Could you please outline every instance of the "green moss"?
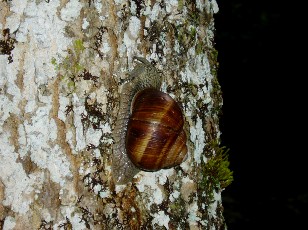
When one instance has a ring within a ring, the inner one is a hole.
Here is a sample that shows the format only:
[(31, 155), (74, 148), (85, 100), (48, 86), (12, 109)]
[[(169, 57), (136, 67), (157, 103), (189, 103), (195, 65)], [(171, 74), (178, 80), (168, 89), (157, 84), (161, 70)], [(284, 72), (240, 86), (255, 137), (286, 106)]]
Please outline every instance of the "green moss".
[(75, 40), (72, 45), (72, 48), (67, 49), (67, 56), (64, 57), (60, 59), (59, 64), (54, 56), (51, 60), (51, 64), (55, 67), (55, 70), (59, 72), (60, 80), (66, 83), (67, 90), (71, 93), (75, 91), (76, 87), (76, 83), (78, 75), (80, 75), (84, 69), (83, 65), (80, 62), (82, 52), (85, 50), (84, 44), (83, 44), (82, 40)]
[(196, 52), (197, 56), (198, 55), (202, 53), (204, 53), (204, 49), (205, 47), (203, 41), (198, 41), (198, 43), (197, 43), (195, 48)]
[[(221, 110), (223, 98), (222, 100), (222, 94), (221, 87), (218, 81), (216, 74), (216, 70), (212, 70), (212, 74), (214, 77), (212, 80), (212, 87), (213, 87), (211, 92), (210, 93), (212, 99), (213, 97), (213, 105), (211, 109), (212, 114), (217, 114), (217, 116), (221, 116), (222, 114), (222, 110)], [(216, 68), (211, 68), (214, 69)]]
[(184, 0), (179, 0), (178, 3), (178, 11), (182, 11), (184, 6)]
[(169, 207), (168, 214), (170, 217), (170, 224), (174, 226), (180, 227), (180, 229), (188, 229), (187, 222), (186, 223), (187, 215), (185, 208), (185, 202), (182, 198), (178, 198), (173, 202), (169, 204)]
[(212, 65), (212, 69), (216, 69), (218, 66), (218, 51), (214, 48), (212, 48), (208, 50), (207, 55), (208, 53), (208, 57), (211, 67)]
[(74, 50), (75, 52), (80, 54), (83, 50), (84, 51), (85, 48), (83, 44), (82, 40), (75, 40), (73, 43)]
[(191, 38), (195, 38), (196, 34), (196, 28), (195, 27), (191, 27), (190, 32), (190, 36)]
[(56, 58), (52, 57), (51, 62), (51, 63), (54, 67), (54, 68), (57, 72), (59, 69), (59, 64), (57, 62)]
[(211, 201), (213, 200), (213, 195), (214, 191), (221, 191), (233, 182), (233, 172), (229, 168), (230, 163), (228, 159), (228, 153), (229, 149), (224, 146), (220, 147), (217, 142), (211, 143), (211, 149), (214, 154), (202, 168), (203, 179), (200, 186), (206, 190), (208, 199)]
[(180, 49), (180, 53), (187, 53), (187, 50), (191, 47), (193, 47), (196, 42), (197, 36), (196, 37), (197, 33), (196, 27), (192, 26), (188, 26), (190, 25), (186, 23), (187, 24), (181, 24), (177, 26), (175, 32), (176, 38), (179, 44)]
[(216, 150), (217, 151), (214, 157), (209, 160), (206, 165), (207, 170), (209, 173), (210, 180), (211, 180), (216, 188), (220, 188), (223, 189), (230, 185), (233, 180), (233, 173), (229, 168), (230, 163), (228, 160), (228, 153), (229, 149), (228, 148), (227, 150), (225, 146), (223, 147), (217, 147)]

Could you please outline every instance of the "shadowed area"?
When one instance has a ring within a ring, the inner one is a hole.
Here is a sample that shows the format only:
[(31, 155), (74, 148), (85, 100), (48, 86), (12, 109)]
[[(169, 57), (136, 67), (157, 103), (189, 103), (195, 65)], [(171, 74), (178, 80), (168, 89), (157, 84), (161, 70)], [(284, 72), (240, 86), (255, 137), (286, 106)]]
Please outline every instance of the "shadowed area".
[(290, 5), (277, 1), (218, 1), (220, 12), (215, 16), (216, 36), (216, 48), (218, 52), (219, 69), (218, 76), (222, 88), (224, 103), (221, 123), (222, 143), (230, 149), (230, 166), (234, 173), (234, 182), (223, 192), (224, 208), (224, 213), (229, 229), (271, 229), (284, 228), (295, 229), (303, 225), (307, 212), (304, 207), (308, 205), (308, 193), (304, 187), (306, 163), (303, 159), (305, 150), (303, 150), (304, 136), (299, 133), (304, 130), (304, 113), (300, 111), (303, 105), (304, 84), (299, 83), (305, 71), (300, 69), (305, 66), (304, 59), (298, 58), (303, 49), (301, 31), (295, 28), (302, 21), (297, 17), (301, 15), (291, 9)]

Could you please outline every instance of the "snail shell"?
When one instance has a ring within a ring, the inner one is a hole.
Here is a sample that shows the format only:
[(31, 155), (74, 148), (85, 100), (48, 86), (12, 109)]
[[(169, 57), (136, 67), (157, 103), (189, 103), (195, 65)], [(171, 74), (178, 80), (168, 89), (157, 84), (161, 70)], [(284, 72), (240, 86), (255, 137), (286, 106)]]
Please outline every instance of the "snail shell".
[[(139, 109), (135, 110), (131, 105), (133, 100), (135, 106), (140, 104), (139, 99), (144, 100), (142, 95), (146, 94), (149, 90), (143, 91), (148, 88), (159, 90), (161, 86), (163, 77), (161, 73), (149, 62), (145, 58), (135, 57), (139, 62), (131, 73), (130, 72), (128, 79), (130, 81), (123, 86), (120, 98), (119, 110), (113, 133), (114, 140), (114, 144), (112, 160), (112, 171), (113, 179), (116, 184), (124, 184), (129, 182), (135, 174), (139, 172), (141, 169), (149, 171), (160, 170), (158, 169), (171, 167), (180, 163), (182, 156), (176, 158), (175, 155), (170, 155), (165, 156), (161, 154), (155, 156), (154, 152), (158, 153), (161, 151), (165, 153), (173, 152), (177, 151), (183, 155), (186, 155), (187, 150), (186, 145), (186, 139), (185, 132), (182, 130), (184, 121), (181, 110), (178, 108), (171, 112), (171, 117), (164, 120), (171, 121), (172, 117), (172, 113), (180, 114), (181, 121), (180, 123), (177, 117), (176, 127), (166, 128), (167, 136), (162, 136), (164, 140), (168, 136), (172, 137), (171, 140), (155, 141), (151, 138), (146, 139), (149, 141), (138, 145), (147, 150), (151, 148), (154, 150), (153, 154), (147, 154), (147, 158), (142, 157), (140, 147), (136, 149), (137, 142), (140, 141), (142, 136), (148, 136), (148, 131), (154, 129), (154, 126), (149, 127), (144, 134), (139, 134), (138, 138), (134, 137), (136, 134), (134, 130), (135, 124), (131, 121), (135, 119), (133, 118), (129, 121), (132, 111), (135, 115), (133, 116), (140, 116), (135, 114)], [(163, 149), (159, 150), (155, 147), (150, 147), (148, 144), (157, 142)], [(170, 100), (169, 96), (161, 92), (164, 96), (157, 100)], [(156, 113), (155, 111), (146, 119), (154, 118)], [(129, 132), (133, 132), (132, 135), (127, 135), (128, 125), (129, 125)], [(153, 103), (153, 101), (142, 103), (147, 105)], [(159, 123), (159, 117), (156, 117), (155, 123)], [(151, 131), (152, 134), (156, 134), (160, 131)], [(145, 129), (145, 126), (139, 125), (141, 129)], [(177, 133), (179, 137), (175, 139), (175, 133)], [(151, 156), (153, 158), (157, 158), (157, 160), (150, 160)], [(164, 161), (171, 162), (167, 164), (163, 163)], [(177, 147), (180, 142), (182, 147)], [(175, 145), (170, 143), (178, 143)], [(166, 151), (167, 147), (170, 151)], [(133, 155), (137, 153), (135, 158)], [(142, 161), (146, 162), (141, 164)], [(160, 113), (163, 118), (164, 116)]]
[(176, 101), (172, 99), (169, 95), (153, 88), (147, 88), (137, 93), (132, 106), (132, 113), (129, 119), (126, 137), (126, 148), (128, 156), (135, 166), (143, 170), (150, 171), (156, 171), (165, 168), (169, 168), (180, 164), (187, 154), (186, 135), (183, 129), (184, 119), (180, 108)]

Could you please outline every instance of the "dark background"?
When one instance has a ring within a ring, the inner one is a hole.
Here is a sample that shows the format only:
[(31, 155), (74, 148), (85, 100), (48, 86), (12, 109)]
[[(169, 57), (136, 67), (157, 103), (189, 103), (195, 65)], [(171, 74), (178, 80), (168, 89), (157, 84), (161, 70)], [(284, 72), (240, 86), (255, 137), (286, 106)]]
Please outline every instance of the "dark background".
[(230, 167), (234, 172), (234, 182), (222, 192), (225, 219), (229, 230), (278, 229), (304, 229), (308, 229), (308, 197), (307, 186), (308, 168), (305, 159), (307, 154), (306, 141), (307, 131), (306, 124), (307, 114), (304, 110), (307, 104), (305, 94), (307, 83), (303, 83), (307, 77), (307, 54), (303, 46), (303, 34), (308, 25), (300, 26), (300, 6), (280, 1), (253, 1), (217, 0), (219, 7), (219, 12), (215, 16), (216, 37), (215, 39), (219, 65), (218, 77), (222, 88), (224, 104), (221, 120), (222, 144), (230, 149), (229, 153)]

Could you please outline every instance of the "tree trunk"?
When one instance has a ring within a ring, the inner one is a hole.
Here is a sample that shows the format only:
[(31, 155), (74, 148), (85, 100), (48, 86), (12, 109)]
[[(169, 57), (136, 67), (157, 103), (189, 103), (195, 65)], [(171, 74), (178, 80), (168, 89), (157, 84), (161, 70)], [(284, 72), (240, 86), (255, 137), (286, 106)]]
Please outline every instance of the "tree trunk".
[[(215, 0), (193, 1), (176, 1), (68, 0), (2, 0), (0, 4), (0, 52), (0, 140), (0, 229), (221, 229), (225, 228), (221, 198), (221, 192), (232, 180), (225, 149), (220, 146), (219, 115), (221, 110), (222, 98), (216, 75), (217, 65), (217, 52), (214, 48), (214, 25), (213, 14), (219, 11)], [(161, 90), (168, 93), (181, 105), (184, 115), (188, 149), (188, 157), (180, 166), (155, 172), (139, 172), (127, 184), (119, 185), (114, 183), (112, 166), (114, 145), (113, 131), (117, 117), (122, 88), (128, 75), (136, 64), (134, 56), (146, 58), (165, 76)]]

